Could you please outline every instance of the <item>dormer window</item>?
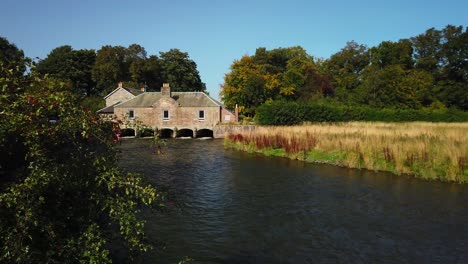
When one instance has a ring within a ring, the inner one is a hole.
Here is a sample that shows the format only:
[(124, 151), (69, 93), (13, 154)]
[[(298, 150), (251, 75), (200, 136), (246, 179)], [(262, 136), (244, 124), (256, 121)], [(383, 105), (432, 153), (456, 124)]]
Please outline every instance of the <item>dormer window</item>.
[(164, 110), (163, 113), (163, 120), (169, 120), (170, 119), (169, 112), (168, 110)]

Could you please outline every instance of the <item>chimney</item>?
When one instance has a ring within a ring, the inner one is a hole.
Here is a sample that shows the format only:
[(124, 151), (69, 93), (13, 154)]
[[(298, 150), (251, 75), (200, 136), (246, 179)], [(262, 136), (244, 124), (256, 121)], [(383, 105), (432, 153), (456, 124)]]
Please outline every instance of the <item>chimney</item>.
[(239, 122), (238, 115), (238, 106), (236, 103), (235, 108), (235, 122)]
[(163, 83), (163, 86), (161, 88), (161, 96), (164, 97), (171, 97), (171, 93), (169, 83)]
[(143, 86), (139, 89), (143, 92), (146, 92), (146, 88), (147, 87)]
[(118, 83), (118, 88), (123, 88), (123, 83), (121, 82)]

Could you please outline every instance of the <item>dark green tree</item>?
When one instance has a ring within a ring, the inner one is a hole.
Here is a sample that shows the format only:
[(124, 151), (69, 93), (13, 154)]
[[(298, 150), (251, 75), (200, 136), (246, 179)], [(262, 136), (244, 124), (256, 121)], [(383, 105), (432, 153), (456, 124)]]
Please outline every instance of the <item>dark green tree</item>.
[(17, 48), (14, 44), (10, 43), (7, 39), (0, 36), (0, 64), (2, 64), (4, 68), (9, 69), (14, 69), (16, 74), (20, 76), (23, 75), (26, 69), (26, 65), (25, 63), (28, 59), (25, 58), (23, 51)]
[(440, 31), (433, 28), (426, 30), (426, 32), (415, 37), (411, 38), (414, 50), (415, 66), (419, 69), (425, 70), (432, 74), (432, 75), (437, 76), (440, 74), (441, 56), (442, 41), (442, 36)]
[(367, 47), (352, 41), (347, 43), (345, 47), (339, 52), (331, 56), (325, 63), (326, 70), (331, 77), (332, 75), (332, 83), (335, 89), (335, 96), (340, 102), (356, 102), (355, 93), (355, 89), (362, 83), (361, 73), (370, 63), (370, 61)]
[(422, 106), (418, 100), (418, 89), (413, 84), (418, 83), (413, 79), (417, 78), (408, 79), (408, 71), (404, 69), (401, 64), (392, 64), (382, 69), (378, 66), (374, 65), (366, 68), (363, 74), (363, 81), (357, 90), (357, 98), (359, 98), (359, 103), (369, 105), (376, 108), (406, 108), (417, 109)]
[(427, 71), (431, 73), (435, 81), (434, 85), (429, 92), (433, 95), (435, 101), (439, 101), (449, 107), (456, 107), (463, 110), (468, 110), (468, 76), (468, 34), (467, 29), (460, 26), (447, 25), (443, 30), (438, 30), (431, 28), (424, 33), (412, 38), (412, 40), (415, 50), (416, 67)]
[(397, 42), (387, 41), (382, 42), (379, 46), (371, 48), (369, 52), (370, 52), (370, 62), (375, 65), (381, 68), (381, 69), (391, 65), (399, 65), (405, 69), (409, 69), (413, 68), (414, 64), (413, 57), (413, 50), (411, 40), (403, 39)]
[(206, 91), (206, 85), (201, 80), (197, 67), (196, 63), (190, 59), (188, 53), (180, 51), (179, 49), (172, 49), (166, 52), (160, 52), (160, 62), (162, 73), (162, 78), (165, 83), (170, 83), (170, 84), (174, 91)]
[(46, 58), (38, 62), (34, 70), (41, 74), (48, 74), (52, 77), (66, 82), (70, 82), (73, 89), (78, 90), (80, 94), (88, 96), (99, 94), (96, 88), (96, 84), (93, 80), (91, 71), (96, 59), (96, 54), (94, 50), (73, 50), (71, 46), (66, 45), (56, 48), (50, 52)]
[(97, 90), (103, 95), (108, 93), (117, 87), (117, 83), (121, 81), (127, 82), (132, 80), (129, 73), (129, 67), (126, 63), (126, 48), (121, 46), (115, 46), (115, 47), (106, 45), (101, 48), (101, 49), (97, 51), (96, 61), (92, 69), (92, 78), (96, 83)]
[(163, 83), (162, 68), (160, 60), (157, 56), (153, 55), (152, 55), (144, 62), (142, 74), (142, 77), (140, 81), (143, 85), (145, 85), (150, 89), (148, 90), (157, 91), (161, 88)]

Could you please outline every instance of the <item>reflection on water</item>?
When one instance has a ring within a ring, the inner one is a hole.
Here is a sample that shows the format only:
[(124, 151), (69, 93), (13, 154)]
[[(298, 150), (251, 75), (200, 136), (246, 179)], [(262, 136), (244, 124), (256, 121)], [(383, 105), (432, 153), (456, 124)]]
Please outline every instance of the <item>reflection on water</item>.
[(148, 212), (147, 230), (150, 241), (163, 241), (166, 249), (142, 255), (138, 261), (144, 263), (176, 263), (188, 255), (198, 263), (468, 263), (468, 185), (460, 185), (425, 181), (360, 170), (352, 170), (325, 165), (309, 164), (286, 159), (260, 156), (222, 148), (222, 140), (169, 140), (163, 155), (155, 155), (149, 140), (133, 139), (122, 143), (121, 167), (143, 173), (156, 185), (168, 187), (178, 206), (162, 214)]

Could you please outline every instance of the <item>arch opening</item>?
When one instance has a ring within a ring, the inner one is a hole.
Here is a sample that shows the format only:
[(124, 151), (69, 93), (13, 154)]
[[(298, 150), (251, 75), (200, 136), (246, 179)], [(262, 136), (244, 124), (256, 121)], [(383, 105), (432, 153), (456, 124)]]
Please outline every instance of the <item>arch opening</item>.
[(201, 129), (196, 132), (196, 138), (213, 138), (213, 130), (209, 129)]
[(137, 134), (135, 134), (135, 129), (131, 128), (125, 128), (120, 130), (121, 131), (120, 134), (121, 137), (133, 137)]
[(161, 138), (171, 138), (173, 134), (173, 130), (171, 129), (160, 129), (158, 132), (158, 137)]
[(176, 136), (176, 137), (181, 138), (188, 138), (188, 137), (192, 138), (193, 136), (193, 130), (189, 129), (181, 129), (177, 131)]

